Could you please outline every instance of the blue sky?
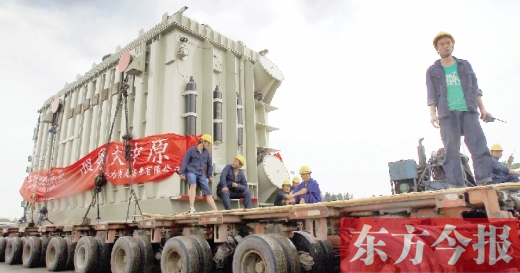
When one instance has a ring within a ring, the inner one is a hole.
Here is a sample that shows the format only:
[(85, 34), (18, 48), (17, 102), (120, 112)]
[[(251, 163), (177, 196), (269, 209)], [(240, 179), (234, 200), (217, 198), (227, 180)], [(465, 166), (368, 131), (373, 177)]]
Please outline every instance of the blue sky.
[(442, 147), (438, 130), (429, 124), (429, 110), (426, 104), (425, 71), (438, 57), (432, 45), (432, 39), (438, 31), (450, 31), (456, 39), (454, 55), (470, 61), (477, 75), (487, 111), (509, 123), (483, 124), (489, 145), (498, 142), (503, 146), (505, 156), (520, 148), (519, 133), (520, 49), (520, 2), (514, 1), (232, 1), (18, 1), (0, 1), (0, 72), (4, 99), (1, 111), (0, 127), (4, 129), (1, 137), (0, 170), (3, 175), (1, 197), (0, 216), (17, 217), (21, 215), (19, 189), (26, 174), (27, 158), (32, 152), (32, 135), (37, 119), (37, 111), (47, 99), (59, 91), (65, 83), (74, 81), (77, 74), (84, 74), (106, 54), (136, 38), (140, 29), (147, 30), (160, 22), (162, 14), (175, 12), (183, 6), (189, 7), (184, 15), (205, 24), (233, 39), (243, 41), (246, 46), (257, 51), (269, 49), (267, 57), (279, 67), (285, 78), (272, 103), (280, 109), (270, 114), (270, 124), (281, 129), (271, 134), (270, 147), (280, 149), (288, 170), (297, 171), (301, 165), (309, 165), (323, 191), (353, 193), (355, 197), (390, 194), (388, 163), (402, 159), (417, 159), (416, 148), (418, 139), (424, 136), (427, 154)]

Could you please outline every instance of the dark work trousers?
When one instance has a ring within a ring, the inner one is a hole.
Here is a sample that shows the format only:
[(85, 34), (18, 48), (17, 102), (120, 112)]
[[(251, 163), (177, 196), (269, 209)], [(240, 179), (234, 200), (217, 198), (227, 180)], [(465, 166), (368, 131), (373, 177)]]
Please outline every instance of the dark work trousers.
[(461, 136), (465, 135), (465, 143), (470, 151), (473, 164), (473, 168), (475, 173), (475, 179), (479, 185), (485, 184), (491, 182), (492, 172), (492, 158), (490, 152), (487, 147), (487, 142), (485, 136), (478, 120), (479, 114), (475, 112), (471, 112), (451, 111), (449, 116), (439, 119), (440, 130), (445, 152), (445, 156), (443, 166), (448, 183), (461, 187), (465, 186), (461, 165), (460, 152)]
[(244, 198), (244, 205), (246, 209), (248, 209), (252, 208), (251, 196), (250, 191), (246, 189), (245, 191), (241, 192), (237, 192), (229, 190), (230, 191), (226, 192), (218, 191), (217, 194), (222, 201), (223, 205), (227, 211), (232, 209), (230, 199), (237, 199)]

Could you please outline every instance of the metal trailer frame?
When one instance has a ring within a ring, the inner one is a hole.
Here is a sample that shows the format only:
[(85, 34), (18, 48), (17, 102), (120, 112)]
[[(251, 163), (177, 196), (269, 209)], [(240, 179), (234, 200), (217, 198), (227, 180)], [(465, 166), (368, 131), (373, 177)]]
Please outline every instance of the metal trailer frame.
[[(304, 268), (317, 272), (336, 270), (340, 264), (340, 253), (347, 251), (352, 239), (340, 232), (340, 221), (342, 217), (365, 218), (389, 217), (413, 219), (436, 218), (464, 218), (464, 213), (479, 212), (489, 218), (515, 218), (518, 214), (520, 199), (506, 195), (505, 191), (520, 188), (516, 182), (496, 185), (374, 197), (320, 203), (221, 211), (200, 212), (193, 214), (162, 215), (145, 213), (133, 216), (146, 218), (130, 222), (110, 222), (94, 224), (83, 224), (81, 220), (39, 227), (23, 225), (16, 228), (3, 228), (3, 241), (8, 251), (22, 238), (23, 250), (9, 255), (20, 255), (9, 261), (27, 264), (33, 259), (42, 260), (31, 250), (33, 237), (44, 241), (56, 236), (71, 239), (73, 246), (97, 241), (97, 247), (85, 248), (76, 247), (74, 261), (76, 272), (95, 272), (88, 270), (112, 268), (112, 272), (140, 272), (151, 270), (154, 266), (162, 268), (162, 272), (205, 272), (211, 266), (212, 273), (220, 263), (227, 272), (239, 269), (243, 272), (268, 272), (274, 267), (280, 272), (304, 272)], [(130, 262), (120, 257), (133, 254), (141, 257)], [(183, 267), (181, 262), (190, 260), (189, 269)], [(129, 248), (132, 242), (139, 242), (139, 247)], [(49, 246), (46, 255), (47, 262), (51, 259)], [(109, 249), (112, 260), (106, 258)], [(194, 259), (201, 262), (193, 264)], [(84, 253), (85, 249), (93, 253)], [(85, 268), (86, 264), (94, 267)]]

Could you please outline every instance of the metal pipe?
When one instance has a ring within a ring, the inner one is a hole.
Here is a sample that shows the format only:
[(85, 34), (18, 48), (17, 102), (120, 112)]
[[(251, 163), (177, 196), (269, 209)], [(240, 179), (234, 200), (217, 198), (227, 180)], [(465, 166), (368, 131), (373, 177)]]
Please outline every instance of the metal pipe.
[(186, 97), (185, 122), (185, 135), (196, 135), (196, 96), (197, 98), (196, 84), (192, 75), (189, 81), (186, 85), (186, 89), (185, 93)]
[(244, 145), (243, 144), (243, 111), (242, 100), (238, 94), (237, 95), (237, 118), (238, 128), (237, 133), (238, 135), (237, 140), (237, 144), (240, 146)]
[(222, 108), (223, 104), (222, 99), (222, 93), (219, 89), (217, 84), (214, 91), (213, 92), (213, 126), (214, 124), (213, 131), (213, 137), (215, 141), (223, 142), (221, 141), (223, 140), (222, 133)]

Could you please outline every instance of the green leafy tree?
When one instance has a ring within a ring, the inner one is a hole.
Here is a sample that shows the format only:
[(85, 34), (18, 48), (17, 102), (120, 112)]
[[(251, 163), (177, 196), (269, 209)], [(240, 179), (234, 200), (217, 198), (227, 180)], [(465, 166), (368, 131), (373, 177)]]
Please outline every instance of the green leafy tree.
[[(511, 165), (511, 169), (519, 169), (520, 167), (520, 163), (514, 163)], [(500, 163), (505, 166), (508, 167), (509, 167), (507, 161), (501, 161)]]
[(328, 202), (331, 201), (331, 194), (328, 192), (326, 192), (322, 199), (324, 202)]

